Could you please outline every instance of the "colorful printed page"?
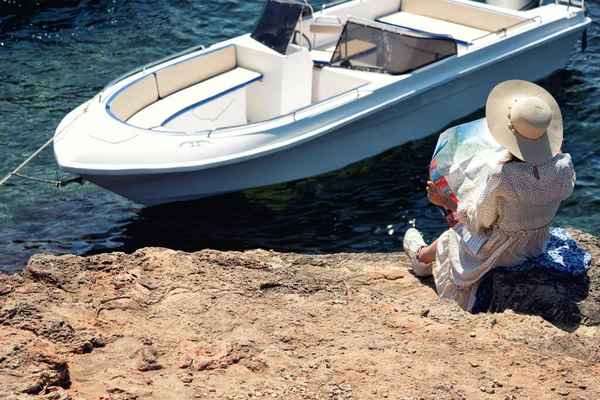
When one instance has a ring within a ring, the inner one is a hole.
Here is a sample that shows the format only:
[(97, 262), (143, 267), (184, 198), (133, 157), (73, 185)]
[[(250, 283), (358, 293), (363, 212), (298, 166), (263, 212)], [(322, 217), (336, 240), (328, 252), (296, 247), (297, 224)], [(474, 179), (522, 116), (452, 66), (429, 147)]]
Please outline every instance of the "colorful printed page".
[[(445, 194), (456, 201), (477, 201), (486, 183), (489, 171), (501, 161), (506, 158), (507, 154), (503, 147), (495, 141), (489, 132), (485, 118), (447, 129), (440, 136), (429, 169), (431, 182), (443, 190)], [(466, 243), (473, 253), (477, 254), (488, 238), (488, 234), (472, 235), (468, 230), (466, 226), (458, 221), (454, 212), (437, 206), (448, 224), (456, 233), (460, 239)]]

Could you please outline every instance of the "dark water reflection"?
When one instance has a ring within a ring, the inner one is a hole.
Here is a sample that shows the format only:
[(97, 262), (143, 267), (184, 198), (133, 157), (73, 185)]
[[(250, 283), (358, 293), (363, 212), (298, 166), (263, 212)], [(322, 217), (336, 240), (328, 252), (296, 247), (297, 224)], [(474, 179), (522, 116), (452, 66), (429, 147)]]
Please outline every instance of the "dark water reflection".
[[(435, 141), (430, 139), (402, 147), (334, 173), (315, 178), (250, 190), (240, 193), (213, 197), (190, 202), (157, 206), (143, 209), (124, 226), (124, 251), (131, 251), (142, 246), (160, 246), (191, 251), (206, 247), (226, 250), (239, 250), (251, 248), (263, 248), (287, 251), (318, 253), (348, 251), (397, 251), (401, 248), (401, 233), (411, 225), (410, 209), (425, 207), (427, 203), (418, 188), (424, 187), (422, 168), (426, 165)], [(431, 230), (441, 226), (437, 211), (427, 206), (420, 214)]]

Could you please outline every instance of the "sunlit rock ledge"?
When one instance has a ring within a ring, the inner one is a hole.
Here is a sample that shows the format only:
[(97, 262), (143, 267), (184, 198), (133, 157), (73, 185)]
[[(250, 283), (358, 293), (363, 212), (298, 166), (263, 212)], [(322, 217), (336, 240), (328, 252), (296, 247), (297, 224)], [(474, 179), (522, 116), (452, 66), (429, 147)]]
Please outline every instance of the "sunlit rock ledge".
[(561, 281), (536, 272), (494, 276), (497, 295), (491, 305), (495, 313), (469, 314), (452, 302), (437, 298), (432, 279), (420, 280), (412, 274), (404, 253), (305, 255), (256, 250), (241, 253), (207, 250), (191, 253), (148, 247), (132, 254), (114, 253), (87, 257), (40, 255), (32, 257), (22, 275), (0, 275), (0, 398), (17, 399), (275, 399), (523, 399), (600, 399), (600, 311), (600, 240), (586, 233), (570, 231), (579, 244), (594, 256), (588, 275), (576, 281)]

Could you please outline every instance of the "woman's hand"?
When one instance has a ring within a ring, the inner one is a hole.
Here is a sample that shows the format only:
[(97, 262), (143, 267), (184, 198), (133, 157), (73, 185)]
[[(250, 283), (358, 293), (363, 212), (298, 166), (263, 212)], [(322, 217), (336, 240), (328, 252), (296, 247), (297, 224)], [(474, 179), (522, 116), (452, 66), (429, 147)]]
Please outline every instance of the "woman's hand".
[(452, 211), (456, 211), (457, 203), (446, 195), (443, 190), (436, 186), (432, 181), (428, 181), (426, 189), (428, 198), (430, 202), (434, 204), (442, 207), (446, 209), (450, 209)]

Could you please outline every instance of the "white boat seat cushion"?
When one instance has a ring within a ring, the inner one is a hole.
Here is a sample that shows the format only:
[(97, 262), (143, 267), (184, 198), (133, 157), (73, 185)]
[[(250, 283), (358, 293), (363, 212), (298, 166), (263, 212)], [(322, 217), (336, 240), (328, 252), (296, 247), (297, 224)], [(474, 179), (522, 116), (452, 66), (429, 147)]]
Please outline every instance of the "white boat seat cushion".
[(500, 12), (485, 9), (474, 5), (460, 3), (450, 0), (402, 0), (401, 7), (401, 11), (419, 15), (466, 26), (490, 32), (494, 32), (526, 20), (527, 19)]
[(233, 69), (236, 67), (236, 52), (234, 46), (228, 46), (223, 48), (203, 54), (199, 56), (173, 65), (156, 72), (159, 97), (164, 98), (180, 90), (207, 79)]
[(310, 24), (310, 33), (320, 33), (338, 35), (342, 33), (344, 26), (340, 21), (328, 21), (316, 20)]
[(475, 28), (425, 16), (406, 12), (399, 12), (394, 14), (378, 19), (379, 22), (401, 27), (411, 30), (435, 34), (450, 35), (459, 42), (468, 43), (475, 39), (489, 34), (490, 32)]
[(157, 101), (158, 99), (158, 93), (155, 75), (151, 74), (134, 83), (118, 94), (110, 104), (110, 112), (117, 118), (123, 121), (127, 120), (139, 110)]
[(231, 70), (184, 89), (176, 92), (148, 106), (131, 117), (127, 122), (132, 125), (148, 129), (157, 128), (172, 119), (186, 111), (194, 108), (213, 99), (241, 88), (262, 78), (262, 74), (240, 67)]

